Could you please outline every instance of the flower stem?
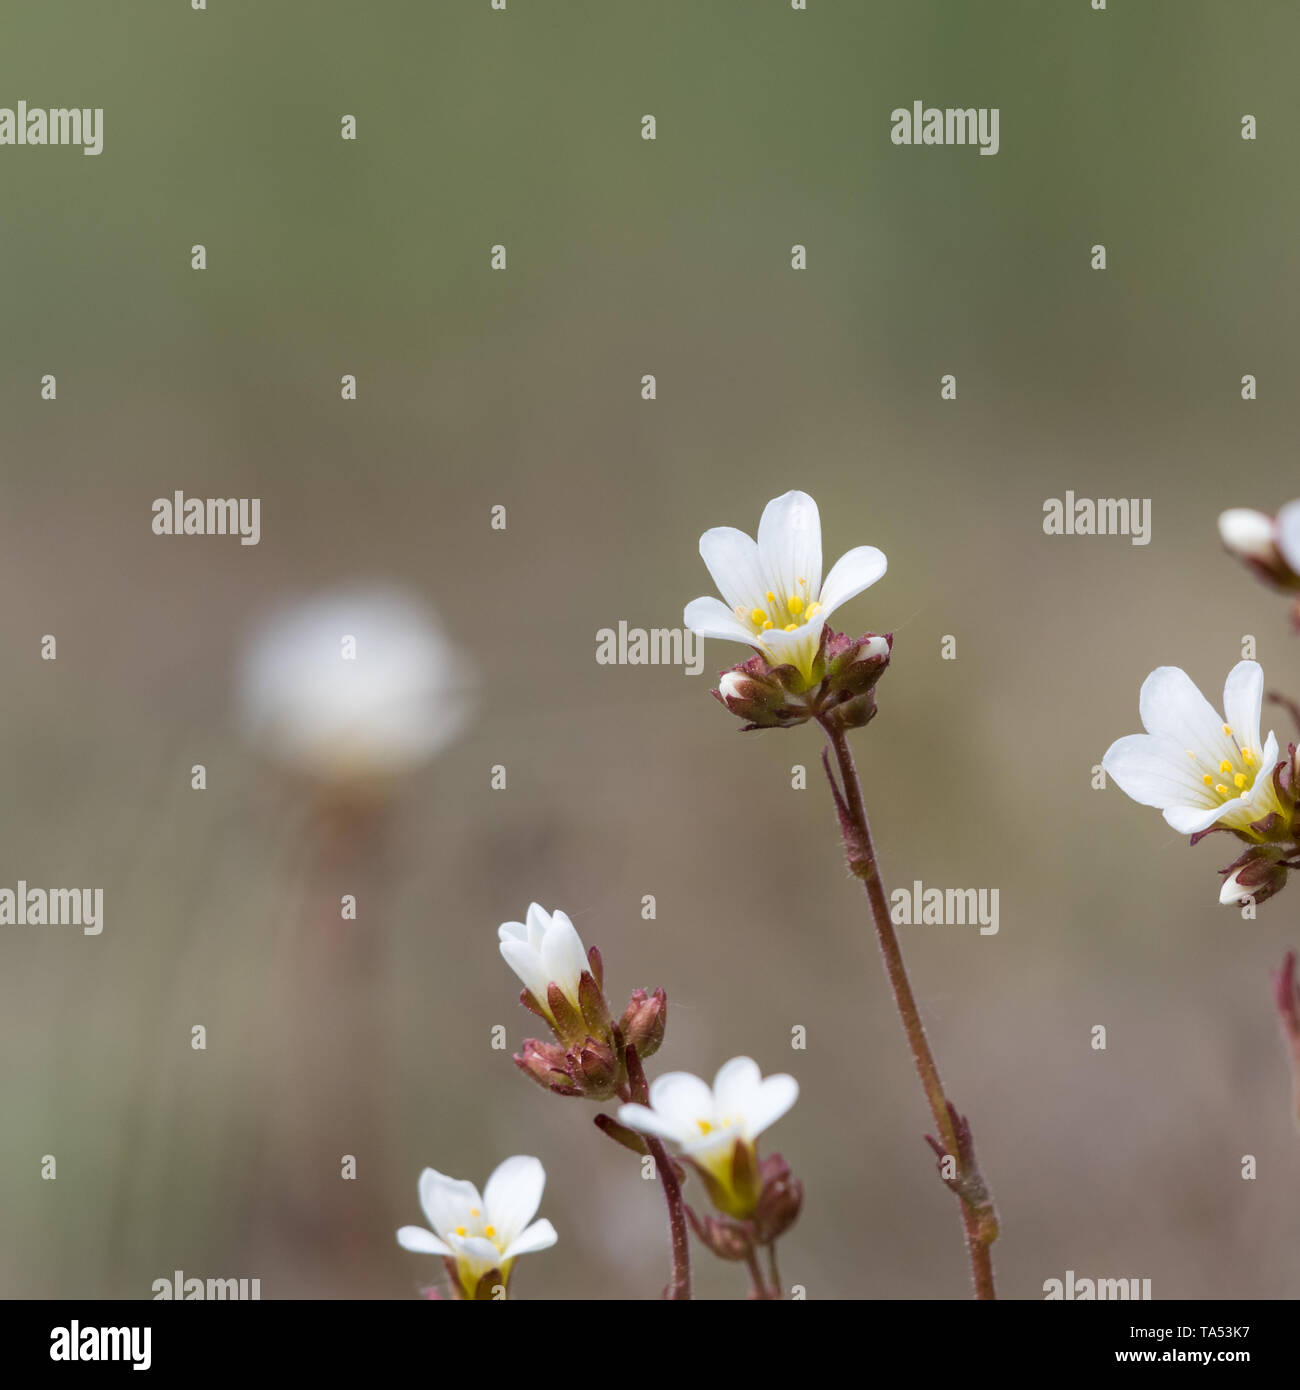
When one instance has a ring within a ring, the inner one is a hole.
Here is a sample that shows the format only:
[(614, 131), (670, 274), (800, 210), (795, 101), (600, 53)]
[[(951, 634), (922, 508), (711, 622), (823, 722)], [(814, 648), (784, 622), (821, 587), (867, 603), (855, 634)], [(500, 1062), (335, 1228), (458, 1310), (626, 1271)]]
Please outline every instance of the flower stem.
[[(832, 712), (818, 718), (834, 754), (840, 777), (838, 784), (825, 751), (822, 756), (839, 817), (850, 868), (863, 883), (871, 910), (886, 973), (895, 997), (898, 1011), (939, 1137), (929, 1141), (941, 1159), (940, 1175), (960, 1201), (976, 1299), (996, 1298), (990, 1247), (999, 1230), (993, 1202), (976, 1162), (970, 1127), (946, 1096), (911, 987), (880, 875), (858, 775), (845, 730)], [(951, 1158), (956, 1170), (949, 1176), (943, 1165)]]
[(774, 1298), (779, 1299), (785, 1298), (777, 1261), (776, 1242), (772, 1241), (767, 1247), (769, 1256), (770, 1280)]
[(664, 1296), (671, 1300), (687, 1300), (691, 1298), (691, 1285), (689, 1245), (684, 1203), (672, 1160), (658, 1138), (643, 1134), (643, 1139), (653, 1158), (663, 1188), (668, 1209), (671, 1239), (672, 1275)]

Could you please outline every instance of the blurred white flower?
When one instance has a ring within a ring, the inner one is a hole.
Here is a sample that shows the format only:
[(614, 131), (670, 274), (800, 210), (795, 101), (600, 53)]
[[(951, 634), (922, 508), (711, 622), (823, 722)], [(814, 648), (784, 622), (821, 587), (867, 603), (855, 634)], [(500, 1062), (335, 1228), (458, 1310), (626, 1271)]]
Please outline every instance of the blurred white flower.
[(1140, 691), (1140, 716), (1147, 733), (1123, 737), (1112, 744), (1101, 761), (1106, 772), (1134, 801), (1161, 809), (1168, 824), (1182, 834), (1196, 834), (1217, 825), (1251, 835), (1250, 826), (1276, 811), (1283, 814), (1272, 775), (1278, 760), (1278, 742), (1273, 731), (1261, 741), (1263, 674), (1258, 662), (1240, 661), (1229, 674), (1224, 689), (1225, 717), (1216, 712), (1185, 672), (1176, 667), (1159, 667), (1146, 678)]
[(362, 588), (326, 593), (275, 612), (250, 641), (240, 672), (239, 697), (245, 724), (251, 738), (277, 760), (323, 781), (387, 777), (411, 770), (428, 760), (457, 734), (467, 718), (469, 684), (465, 664), (443, 634), (432, 612), (406, 594), (386, 588)]
[(501, 955), (531, 994), (538, 1005), (550, 1017), (548, 986), (554, 982), (568, 1000), (581, 1012), (580, 983), (582, 974), (591, 969), (582, 941), (567, 914), (560, 910), (550, 914), (533, 902), (527, 910), (525, 923), (511, 922), (502, 924), (498, 930)]
[(809, 678), (826, 620), (841, 605), (877, 581), (887, 570), (886, 556), (873, 546), (859, 546), (838, 559), (823, 583), (820, 516), (815, 500), (805, 493), (793, 490), (767, 503), (760, 521), (757, 540), (732, 527), (713, 528), (703, 534), (698, 549), (723, 599), (699, 597), (685, 607), (684, 625), (702, 636), (742, 642), (757, 649), (774, 665), (792, 664)]
[(731, 1059), (718, 1070), (712, 1087), (695, 1075), (683, 1072), (665, 1073), (650, 1083), (649, 1105), (622, 1104), (617, 1115), (621, 1123), (635, 1130), (671, 1140), (704, 1177), (715, 1205), (741, 1218), (750, 1214), (760, 1192), (755, 1144), (758, 1136), (792, 1108), (800, 1092), (795, 1078), (784, 1073), (763, 1078), (755, 1060), (744, 1056)]
[(407, 1251), (439, 1255), (453, 1261), (466, 1298), (473, 1299), (483, 1275), (497, 1269), (503, 1284), (508, 1284), (513, 1261), (519, 1256), (554, 1246), (558, 1236), (549, 1220), (533, 1221), (545, 1186), (545, 1170), (536, 1157), (517, 1155), (503, 1161), (490, 1176), (482, 1193), (469, 1181), (455, 1180), (429, 1167), (422, 1171), (419, 1181), (419, 1201), (432, 1230), (416, 1226), (401, 1227), (395, 1238)]

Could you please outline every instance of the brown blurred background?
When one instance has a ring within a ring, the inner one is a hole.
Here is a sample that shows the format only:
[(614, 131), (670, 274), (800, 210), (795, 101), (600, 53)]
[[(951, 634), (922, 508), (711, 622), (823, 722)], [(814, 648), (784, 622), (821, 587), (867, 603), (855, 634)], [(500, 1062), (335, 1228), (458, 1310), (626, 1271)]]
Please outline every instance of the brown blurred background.
[[(903, 942), (949, 1091), (970, 1118), (1003, 1221), (995, 1259), (1004, 1296), (1038, 1298), (1051, 1277), (1149, 1277), (1156, 1297), (1300, 1295), (1300, 1149), (1267, 975), (1300, 936), (1292, 892), (1246, 923), (1216, 903), (1223, 844), (1188, 847), (1157, 815), (1088, 782), (1108, 743), (1137, 728), (1137, 688), (1154, 664), (1182, 664), (1213, 698), (1252, 633), (1270, 685), (1300, 693), (1300, 660), (1284, 608), (1219, 551), (1214, 517), (1229, 504), (1272, 508), (1300, 493), (1295, 457), (1298, 158), (1295, 5), (1019, 3), (789, 4), (475, 3), (63, 3), (0, 13), (0, 104), (104, 106), (105, 152), (0, 148), (0, 342), (3, 883), (103, 886), (106, 929), (0, 927), (0, 1293), (142, 1297), (164, 1275), (259, 1276), (264, 1296), (408, 1296), (440, 1270), (395, 1246), (425, 1164), (479, 1182), (511, 1152), (540, 1156), (559, 1245), (518, 1265), (519, 1297), (655, 1296), (667, 1275), (661, 1197), (591, 1125), (592, 1105), (544, 1096), (489, 1041), (532, 1033), (494, 935), (532, 899), (564, 909), (604, 955), (611, 994), (662, 983), (674, 1007), (655, 1069), (713, 1070), (741, 1051), (800, 1078), (800, 1103), (768, 1136), (806, 1181), (806, 1213), (782, 1248), (783, 1275), (815, 1297), (957, 1297), (968, 1290), (958, 1219), (920, 1137), (929, 1124), (859, 895), (846, 877), (811, 730), (739, 736), (706, 681), (745, 650), (709, 643), (704, 674), (595, 664), (598, 627), (678, 625), (683, 602), (713, 589), (695, 548), (707, 525), (754, 527), (766, 499), (799, 486), (821, 502), (827, 563), (860, 542), (886, 550), (889, 575), (840, 613), (845, 626), (897, 633), (878, 721), (855, 738), (887, 884), (1000, 888), (1002, 928), (908, 927)], [(406, 785), (375, 858), (358, 860), (360, 961), (384, 1037), (353, 1048), (335, 941), (315, 956), (302, 905), (340, 870), (313, 859), (304, 811), (239, 731), (233, 676), (247, 632), (282, 598), (374, 576), (431, 601), (479, 673), (477, 708), (462, 737)], [(275, 1100), (292, 1000), (311, 999), (312, 975), (332, 975), (320, 1027), (339, 1081), (312, 1116)], [(913, 101), (1001, 109), (1001, 153), (891, 146), (889, 111)], [(262, 543), (152, 535), (150, 503), (174, 492), (262, 498)], [(1153, 542), (1043, 535), (1042, 502), (1065, 493), (1152, 499)], [(274, 1166), (317, 1123), (330, 1182)], [(702, 1294), (740, 1294), (739, 1271), (696, 1257)], [(342, 1152), (359, 1155), (359, 1181), (336, 1180)]]

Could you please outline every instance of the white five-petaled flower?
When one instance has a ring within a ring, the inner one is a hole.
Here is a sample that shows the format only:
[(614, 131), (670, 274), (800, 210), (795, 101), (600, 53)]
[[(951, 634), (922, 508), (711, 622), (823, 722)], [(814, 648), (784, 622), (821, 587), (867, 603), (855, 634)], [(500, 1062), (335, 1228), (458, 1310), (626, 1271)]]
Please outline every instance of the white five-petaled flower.
[(1263, 669), (1254, 661), (1240, 661), (1229, 674), (1224, 689), (1224, 716), (1215, 711), (1186, 673), (1177, 667), (1159, 667), (1144, 680), (1140, 695), (1140, 716), (1147, 733), (1123, 737), (1112, 744), (1101, 762), (1105, 770), (1134, 801), (1161, 809), (1168, 824), (1180, 833), (1196, 834), (1216, 825), (1249, 833), (1250, 825), (1282, 810), (1272, 776), (1278, 757), (1278, 743), (1273, 731), (1262, 741), (1260, 729), (1263, 689)]
[(442, 632), (435, 616), (424, 604), (402, 592), (384, 587), (357, 587), (324, 593), (275, 612), (250, 641), (240, 671), (240, 701), (248, 733), (272, 757), (327, 783), (388, 778), (420, 766), (457, 735), (468, 714), (466, 664)]
[(481, 1277), (494, 1269), (500, 1273), (502, 1283), (507, 1285), (514, 1260), (520, 1255), (545, 1249), (555, 1244), (558, 1236), (549, 1220), (532, 1221), (540, 1203), (545, 1183), (545, 1170), (538, 1158), (520, 1155), (505, 1159), (490, 1176), (481, 1195), (472, 1182), (452, 1179), (429, 1167), (419, 1178), (419, 1201), (432, 1230), (409, 1225), (397, 1230), (397, 1242), (408, 1251), (439, 1255), (454, 1260), (461, 1285), (469, 1299), (474, 1297)]
[(580, 1010), (579, 989), (582, 974), (591, 968), (582, 942), (568, 915), (559, 909), (550, 914), (533, 902), (527, 910), (525, 923), (506, 922), (498, 928), (500, 953), (539, 1005), (549, 1016), (548, 987), (553, 982), (574, 1006)]
[(702, 535), (698, 549), (723, 599), (701, 596), (685, 606), (684, 626), (702, 636), (742, 642), (759, 650), (773, 665), (793, 664), (808, 679), (825, 623), (835, 609), (877, 581), (887, 570), (886, 556), (874, 546), (858, 546), (841, 557), (822, 581), (821, 521), (815, 500), (804, 492), (791, 491), (767, 503), (760, 521), (757, 541), (733, 527), (712, 528)]
[(617, 1118), (630, 1128), (676, 1142), (682, 1154), (716, 1184), (724, 1200), (739, 1215), (747, 1214), (743, 1208), (752, 1205), (753, 1194), (736, 1194), (733, 1187), (737, 1143), (747, 1152), (747, 1170), (755, 1173), (754, 1150), (758, 1136), (791, 1109), (798, 1097), (798, 1082), (787, 1073), (763, 1077), (755, 1060), (742, 1056), (727, 1061), (717, 1072), (712, 1087), (692, 1073), (674, 1072), (658, 1076), (649, 1087), (649, 1105), (623, 1104)]

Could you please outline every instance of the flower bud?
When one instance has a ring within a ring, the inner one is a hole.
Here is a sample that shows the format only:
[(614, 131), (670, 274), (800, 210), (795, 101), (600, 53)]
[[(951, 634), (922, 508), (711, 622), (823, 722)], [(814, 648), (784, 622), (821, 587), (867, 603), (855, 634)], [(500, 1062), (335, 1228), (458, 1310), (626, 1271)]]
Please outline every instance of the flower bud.
[(590, 1100), (605, 1100), (616, 1094), (623, 1077), (623, 1069), (618, 1055), (608, 1043), (588, 1037), (583, 1044), (570, 1050), (567, 1056), (569, 1076), (578, 1092)]
[(813, 712), (799, 694), (790, 692), (780, 677), (794, 671), (793, 667), (772, 668), (763, 656), (757, 656), (721, 675), (718, 688), (712, 692), (732, 713), (747, 721), (743, 731), (773, 727), (789, 727), (806, 721)]
[(562, 1095), (576, 1095), (580, 1093), (574, 1086), (569, 1076), (568, 1058), (564, 1049), (554, 1044), (542, 1042), (535, 1039), (526, 1039), (520, 1054), (516, 1054), (513, 1059), (519, 1069), (546, 1089)]
[(619, 1029), (626, 1044), (634, 1047), (639, 1057), (644, 1060), (658, 1050), (664, 1038), (667, 1008), (665, 991), (659, 988), (649, 995), (642, 988), (634, 991), (620, 1022)]
[(1262, 846), (1249, 850), (1222, 872), (1226, 875), (1219, 901), (1225, 905), (1250, 901), (1257, 905), (1279, 892), (1286, 885), (1288, 869), (1276, 859), (1276, 853)]
[(747, 1258), (753, 1250), (754, 1240), (750, 1223), (741, 1223), (725, 1217), (710, 1215), (701, 1218), (687, 1205), (686, 1212), (692, 1228), (699, 1240), (718, 1258), (728, 1261), (738, 1261)]
[(760, 1163), (761, 1192), (753, 1218), (757, 1241), (762, 1245), (774, 1241), (792, 1226), (800, 1213), (803, 1197), (803, 1184), (792, 1174), (787, 1162), (778, 1154), (771, 1154)]
[(1288, 557), (1289, 546), (1282, 541), (1283, 520), (1292, 521), (1294, 504), (1288, 504), (1276, 519), (1266, 513), (1244, 508), (1229, 509), (1219, 516), (1218, 525), (1221, 539), (1226, 549), (1240, 560), (1262, 581), (1284, 590), (1300, 589), (1300, 579)]

